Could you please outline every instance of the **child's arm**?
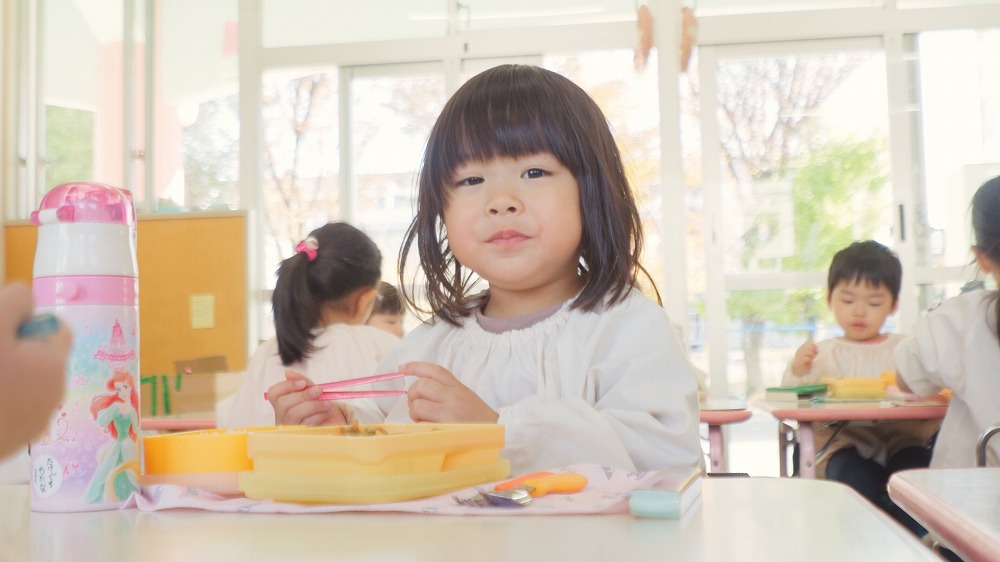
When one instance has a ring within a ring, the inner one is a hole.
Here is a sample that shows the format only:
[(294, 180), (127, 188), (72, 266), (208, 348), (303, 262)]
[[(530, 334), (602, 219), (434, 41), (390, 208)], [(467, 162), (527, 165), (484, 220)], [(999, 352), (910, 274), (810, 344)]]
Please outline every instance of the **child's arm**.
[(895, 378), (895, 384), (899, 391), (905, 393), (912, 393), (912, 391), (905, 382), (905, 381), (897, 371)]
[(267, 392), (267, 397), (275, 411), (275, 425), (306, 425), (310, 426), (327, 425), (346, 425), (348, 422), (344, 413), (334, 401), (318, 399), (324, 390), (314, 384), (304, 375), (290, 369), (285, 372), (286, 379), (271, 386)]
[(0, 289), (0, 423), (4, 429), (0, 434), (0, 458), (24, 445), (44, 431), (53, 412), (63, 398), (66, 375), (65, 367), (72, 340), (71, 331), (61, 322), (55, 334), (39, 337), (17, 337), (18, 326), (28, 320), (32, 312), (32, 297), (27, 288), (21, 285), (9, 285)]
[(791, 371), (795, 376), (800, 377), (807, 375), (811, 372), (813, 362), (818, 352), (818, 346), (812, 341), (807, 341), (799, 347), (794, 356), (791, 363)]
[(944, 388), (961, 389), (966, 371), (965, 352), (968, 343), (963, 340), (971, 330), (969, 318), (976, 318), (977, 312), (968, 302), (956, 302), (957, 299), (951, 299), (932, 312), (919, 319), (914, 326), (912, 335), (904, 339), (894, 348), (893, 353), (897, 373), (896, 382), (899, 389), (924, 397), (936, 395)]
[(811, 341), (807, 341), (798, 348), (786, 367), (782, 376), (781, 385), (786, 386), (794, 386), (819, 382), (821, 373), (813, 369), (816, 358), (819, 354), (819, 345)]

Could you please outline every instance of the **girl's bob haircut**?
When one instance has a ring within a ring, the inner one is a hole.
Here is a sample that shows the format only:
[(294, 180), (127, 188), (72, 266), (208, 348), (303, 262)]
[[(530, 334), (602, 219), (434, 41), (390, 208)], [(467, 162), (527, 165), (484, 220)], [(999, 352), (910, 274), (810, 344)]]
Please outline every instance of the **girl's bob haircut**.
[[(601, 110), (586, 92), (562, 75), (538, 67), (522, 65), (503, 65), (488, 70), (467, 81), (448, 101), (430, 133), (418, 179), (417, 210), (404, 238), (398, 265), (404, 297), (412, 309), (435, 315), (456, 326), (460, 318), (472, 314), (473, 295), (467, 294), (478, 277), (456, 260), (449, 247), (443, 217), (449, 196), (449, 186), (456, 169), (466, 161), (488, 161), (501, 157), (515, 158), (543, 152), (551, 153), (574, 175), (579, 187), (582, 226), (579, 271), (585, 285), (571, 307), (589, 311), (623, 300), (636, 283), (639, 272), (650, 278), (639, 262), (643, 244), (641, 222), (615, 139)], [(415, 243), (426, 280), (427, 309), (417, 304), (405, 280), (406, 257)]]

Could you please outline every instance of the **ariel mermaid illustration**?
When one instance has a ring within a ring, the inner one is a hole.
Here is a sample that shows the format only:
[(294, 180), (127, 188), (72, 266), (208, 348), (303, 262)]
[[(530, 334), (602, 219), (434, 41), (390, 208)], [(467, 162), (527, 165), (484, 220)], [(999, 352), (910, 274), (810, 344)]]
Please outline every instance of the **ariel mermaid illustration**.
[(115, 370), (105, 383), (108, 392), (99, 394), (93, 398), (90, 407), (91, 414), (98, 424), (105, 427), (115, 440), (102, 447), (97, 453), (98, 465), (85, 494), (85, 502), (90, 503), (101, 503), (107, 501), (119, 501), (127, 499), (132, 492), (139, 490), (138, 474), (139, 470), (137, 435), (139, 424), (138, 414), (139, 400), (135, 387), (133, 376), (126, 370)]

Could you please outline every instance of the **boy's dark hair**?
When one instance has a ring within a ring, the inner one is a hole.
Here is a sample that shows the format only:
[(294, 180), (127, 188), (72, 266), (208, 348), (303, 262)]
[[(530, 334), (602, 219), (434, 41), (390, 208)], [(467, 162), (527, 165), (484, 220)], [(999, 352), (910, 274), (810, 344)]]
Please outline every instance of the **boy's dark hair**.
[(834, 255), (828, 273), (828, 288), (827, 299), (829, 300), (836, 286), (842, 282), (865, 283), (873, 287), (885, 286), (891, 292), (894, 304), (898, 299), (901, 285), (902, 267), (897, 255), (886, 246), (873, 240), (854, 242)]
[[(640, 219), (618, 148), (605, 116), (586, 92), (565, 77), (538, 67), (522, 65), (502, 65), (478, 74), (462, 86), (445, 105), (430, 134), (419, 176), (417, 210), (401, 246), (398, 268), (405, 301), (416, 310), (436, 314), (452, 325), (471, 313), (471, 297), (466, 294), (478, 277), (456, 260), (449, 247), (442, 217), (455, 170), (467, 161), (488, 161), (500, 157), (519, 157), (550, 151), (573, 175), (579, 186), (582, 227), (579, 270), (585, 285), (571, 307), (589, 311), (604, 305), (606, 297), (612, 303), (622, 301), (637, 281), (639, 272), (650, 278), (640, 263), (643, 241)], [(409, 251), (415, 244), (426, 279), (427, 310), (419, 305), (406, 289), (405, 273)]]
[(333, 305), (359, 288), (376, 286), (381, 276), (381, 254), (377, 246), (365, 233), (346, 223), (333, 221), (313, 231), (308, 236), (316, 240), (316, 258), (310, 261), (308, 253), (301, 251), (282, 261), (278, 269), (276, 283), (272, 296), (276, 337), (282, 364), (287, 366), (313, 353), (314, 329), (318, 327), (323, 307)]
[[(989, 257), (995, 264), (1000, 264), (1000, 175), (987, 181), (977, 190), (973, 197), (971, 205), (972, 225), (976, 248), (981, 253)], [(994, 307), (1000, 324), (1000, 293), (994, 293), (993, 298), (995, 303)], [(993, 327), (998, 333), (998, 341), (1000, 341), (1000, 325)]]
[(372, 314), (386, 314), (397, 315), (402, 314), (404, 310), (398, 289), (392, 284), (383, 281), (379, 283), (378, 292), (378, 297), (372, 310)]

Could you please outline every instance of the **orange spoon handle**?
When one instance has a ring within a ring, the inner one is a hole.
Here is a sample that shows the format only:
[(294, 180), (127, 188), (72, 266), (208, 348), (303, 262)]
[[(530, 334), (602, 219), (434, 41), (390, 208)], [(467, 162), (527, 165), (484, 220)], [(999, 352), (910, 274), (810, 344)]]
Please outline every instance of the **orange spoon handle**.
[(497, 484), (493, 489), (497, 491), (506, 491), (518, 488), (523, 486), (525, 481), (536, 479), (555, 474), (551, 472), (536, 472), (528, 474)]

